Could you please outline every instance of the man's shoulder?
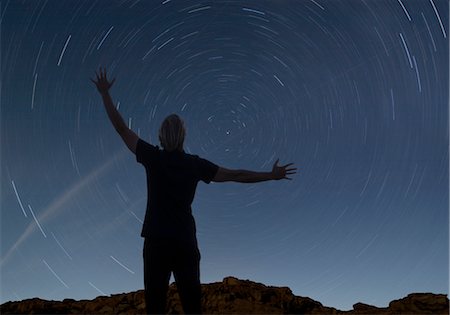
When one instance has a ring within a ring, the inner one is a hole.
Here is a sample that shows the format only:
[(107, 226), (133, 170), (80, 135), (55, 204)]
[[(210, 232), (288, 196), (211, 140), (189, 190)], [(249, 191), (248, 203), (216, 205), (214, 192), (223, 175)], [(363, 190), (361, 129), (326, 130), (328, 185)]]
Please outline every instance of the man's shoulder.
[(158, 145), (152, 144), (141, 138), (139, 138), (138, 141), (138, 143), (144, 146), (151, 147), (158, 150), (161, 150)]
[(139, 137), (136, 147), (136, 161), (142, 164), (146, 164), (158, 157), (160, 152), (161, 151), (159, 147), (151, 144), (140, 138)]

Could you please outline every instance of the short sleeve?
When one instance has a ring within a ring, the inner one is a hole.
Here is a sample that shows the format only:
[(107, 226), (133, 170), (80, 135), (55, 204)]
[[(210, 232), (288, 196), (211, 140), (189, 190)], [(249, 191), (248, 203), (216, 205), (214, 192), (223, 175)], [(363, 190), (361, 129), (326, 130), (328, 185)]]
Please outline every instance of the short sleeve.
[(136, 146), (136, 161), (139, 163), (144, 164), (144, 165), (149, 163), (149, 161), (153, 160), (154, 156), (158, 153), (158, 147), (154, 146), (139, 138), (139, 139)]
[(211, 182), (211, 181), (215, 176), (219, 168), (219, 166), (205, 159), (196, 156), (197, 158), (198, 169), (199, 175), (199, 179), (203, 181), (208, 184)]

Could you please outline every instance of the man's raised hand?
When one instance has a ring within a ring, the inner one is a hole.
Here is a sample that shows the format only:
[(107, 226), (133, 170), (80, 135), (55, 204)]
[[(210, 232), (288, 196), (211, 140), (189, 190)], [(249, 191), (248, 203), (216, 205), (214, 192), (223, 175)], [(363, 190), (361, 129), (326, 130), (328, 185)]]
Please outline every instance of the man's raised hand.
[(98, 74), (96, 71), (96, 81), (92, 79), (91, 80), (96, 86), (100, 94), (106, 94), (115, 81), (115, 77), (111, 82), (108, 81), (105, 68), (100, 67)]

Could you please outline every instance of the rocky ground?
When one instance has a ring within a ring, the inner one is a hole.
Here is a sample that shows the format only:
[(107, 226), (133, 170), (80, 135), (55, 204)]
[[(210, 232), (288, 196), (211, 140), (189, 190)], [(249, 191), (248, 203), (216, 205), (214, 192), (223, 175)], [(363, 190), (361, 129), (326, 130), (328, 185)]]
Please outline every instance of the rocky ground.
[[(449, 301), (446, 295), (427, 293), (413, 293), (402, 299), (392, 301), (387, 308), (381, 308), (361, 303), (354, 304), (352, 311), (341, 311), (331, 307), (326, 307), (310, 298), (295, 296), (288, 287), (272, 287), (246, 280), (242, 280), (232, 277), (227, 277), (221, 282), (202, 285), (202, 306), (204, 314), (349, 314), (384, 314), (388, 315), (399, 314), (407, 314), (411, 315), (428, 314), (438, 315), (443, 314), (449, 314)], [(62, 301), (48, 301), (37, 298), (14, 302), (8, 302), (0, 305), (0, 314), (145, 314), (144, 291), (139, 291), (108, 296), (103, 296), (90, 300), (77, 301), (72, 299), (66, 299)], [(183, 314), (175, 284), (169, 287), (167, 311), (170, 314)]]

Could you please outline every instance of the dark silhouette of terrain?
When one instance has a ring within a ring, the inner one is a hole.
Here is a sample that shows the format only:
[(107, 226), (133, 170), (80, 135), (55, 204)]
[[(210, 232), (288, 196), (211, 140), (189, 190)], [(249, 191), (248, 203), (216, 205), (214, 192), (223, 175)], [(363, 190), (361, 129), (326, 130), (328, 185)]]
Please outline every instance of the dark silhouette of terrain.
[[(445, 294), (419, 293), (411, 294), (404, 298), (390, 302), (388, 307), (381, 308), (361, 303), (354, 304), (352, 311), (341, 311), (331, 307), (325, 307), (321, 303), (306, 297), (295, 296), (288, 287), (278, 287), (268, 286), (247, 280), (242, 280), (232, 277), (227, 277), (221, 282), (202, 285), (202, 309), (205, 314), (346, 314), (384, 314), (388, 315), (399, 314), (419, 315), (426, 314), (438, 315), (443, 314), (449, 314), (449, 300)], [(145, 314), (144, 290), (134, 292), (113, 295), (109, 297), (103, 296), (98, 297), (93, 300), (86, 300), (76, 301), (72, 299), (66, 299), (62, 301), (48, 301), (36, 298), (15, 302), (8, 302), (0, 305), (0, 314)], [(172, 314), (183, 314), (175, 283), (169, 287), (167, 313)]]

